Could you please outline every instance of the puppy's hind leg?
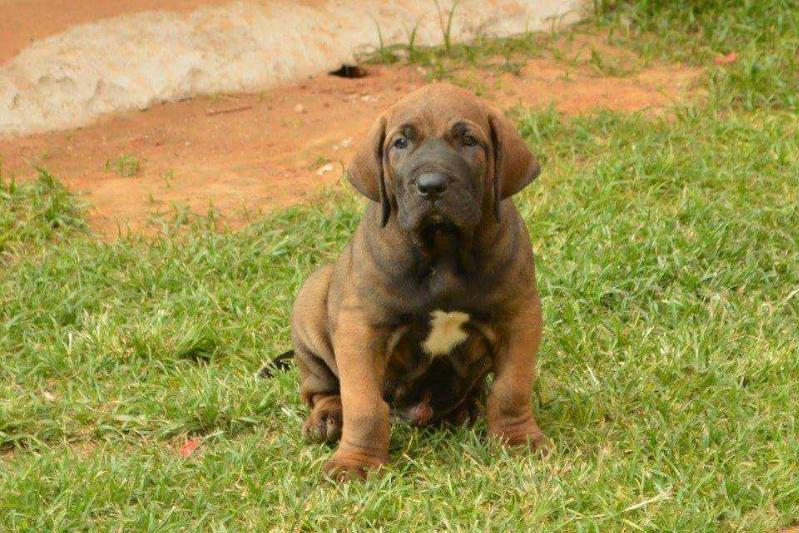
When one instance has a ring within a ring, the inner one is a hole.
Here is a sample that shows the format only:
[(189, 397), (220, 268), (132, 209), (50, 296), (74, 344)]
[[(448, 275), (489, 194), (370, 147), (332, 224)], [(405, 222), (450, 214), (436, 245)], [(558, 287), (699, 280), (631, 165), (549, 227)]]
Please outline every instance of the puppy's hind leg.
[(342, 410), (338, 379), (321, 358), (302, 348), (298, 348), (296, 353), (301, 381), (301, 395), (306, 404), (311, 407), (311, 411), (303, 424), (302, 430), (304, 438), (311, 442), (335, 442), (340, 439), (342, 427)]
[(310, 413), (304, 422), (302, 430), (304, 438), (310, 442), (322, 442), (333, 443), (338, 441), (341, 437), (343, 421), (342, 414), (342, 408), (340, 395), (336, 394), (329, 395), (317, 395), (313, 400), (313, 406)]
[(301, 398), (312, 409), (303, 425), (303, 434), (306, 439), (313, 442), (335, 442), (340, 438), (342, 429), (342, 413), (339, 382), (336, 372), (335, 361), (327, 328), (327, 294), (332, 266), (325, 266), (310, 276), (301, 289), (295, 302), (292, 315), (292, 335), (300, 378)]

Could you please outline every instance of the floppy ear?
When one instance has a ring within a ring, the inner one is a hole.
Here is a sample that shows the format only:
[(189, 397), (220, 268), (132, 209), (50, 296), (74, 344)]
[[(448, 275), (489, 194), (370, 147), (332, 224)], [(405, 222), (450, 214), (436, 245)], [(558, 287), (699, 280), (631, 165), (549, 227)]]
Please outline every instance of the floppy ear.
[(381, 219), (381, 228), (387, 224), (390, 213), (390, 205), (386, 190), (383, 166), (383, 147), (385, 136), (386, 119), (382, 115), (371, 128), (366, 140), (357, 151), (347, 171), (347, 178), (357, 190), (371, 200), (380, 203), (382, 208)]
[(494, 152), (494, 204), (495, 216), (499, 221), (500, 213), (500, 202), (518, 192), (539, 175), (540, 171), (540, 166), (523, 139), (509, 120), (499, 111), (491, 110), (489, 114), (489, 121)]

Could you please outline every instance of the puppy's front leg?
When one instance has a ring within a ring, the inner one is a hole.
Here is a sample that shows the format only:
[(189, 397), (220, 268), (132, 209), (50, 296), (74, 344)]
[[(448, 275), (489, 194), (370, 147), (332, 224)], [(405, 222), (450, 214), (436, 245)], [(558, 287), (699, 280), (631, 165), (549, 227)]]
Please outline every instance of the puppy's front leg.
[(389, 407), (382, 397), (382, 385), (385, 369), (386, 359), (376, 331), (368, 325), (366, 318), (358, 306), (345, 303), (342, 307), (333, 341), (335, 356), (339, 374), (343, 421), (342, 435), (338, 449), (324, 467), (325, 475), (340, 480), (366, 476), (368, 469), (378, 468), (388, 460), (388, 450), (390, 431)]
[(547, 440), (535, 421), (532, 411), (532, 388), (535, 371), (535, 360), (541, 336), (541, 320), (540, 301), (537, 295), (533, 295), (523, 311), (517, 314), (512, 318), (507, 331), (505, 345), (497, 354), (494, 361), (495, 378), (487, 402), (488, 434), (497, 437), (507, 444), (514, 445), (528, 444), (535, 449), (545, 450), (548, 444)]

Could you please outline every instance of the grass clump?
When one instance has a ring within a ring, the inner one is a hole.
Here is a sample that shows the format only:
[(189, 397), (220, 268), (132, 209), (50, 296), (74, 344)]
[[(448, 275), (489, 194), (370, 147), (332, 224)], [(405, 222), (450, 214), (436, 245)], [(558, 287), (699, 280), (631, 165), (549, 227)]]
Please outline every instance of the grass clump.
[(114, 172), (122, 177), (133, 177), (137, 175), (140, 169), (140, 162), (135, 156), (128, 154), (124, 154), (112, 159), (106, 160), (105, 169), (108, 172)]
[(39, 169), (35, 180), (27, 182), (4, 181), (0, 171), (0, 265), (24, 251), (42, 247), (47, 243), (85, 228), (78, 203), (54, 177), (43, 169)]
[(447, 38), (447, 44), (431, 47), (417, 45), (415, 29), (408, 33), (408, 42), (392, 45), (381, 44), (377, 50), (360, 58), (367, 63), (385, 63), (390, 64), (402, 61), (421, 66), (427, 70), (426, 76), (429, 81), (451, 80), (455, 72), (464, 65), (488, 68), (501, 72), (520, 73), (524, 65), (523, 57), (534, 57), (539, 56), (546, 51), (552, 39), (551, 35), (530, 33), (524, 35), (499, 39), (482, 35), (470, 43), (459, 43)]

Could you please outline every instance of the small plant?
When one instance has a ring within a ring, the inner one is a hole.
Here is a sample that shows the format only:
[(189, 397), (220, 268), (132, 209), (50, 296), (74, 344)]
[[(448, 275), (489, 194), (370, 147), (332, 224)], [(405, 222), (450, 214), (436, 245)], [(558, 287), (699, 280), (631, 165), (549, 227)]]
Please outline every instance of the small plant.
[(472, 92), (478, 96), (482, 97), (488, 95), (488, 86), (478, 78), (468, 75), (464, 77), (451, 77), (450, 82)]
[(310, 167), (311, 169), (315, 169), (321, 167), (330, 162), (329, 159), (323, 156), (320, 155), (315, 158), (315, 160), (311, 163)]
[(166, 184), (167, 188), (171, 188), (172, 184), (172, 182), (173, 178), (174, 180), (175, 174), (174, 170), (170, 168), (162, 172), (161, 176), (164, 180)]
[(125, 154), (116, 158), (107, 160), (105, 166), (105, 170), (109, 172), (115, 172), (123, 177), (132, 177), (136, 175), (140, 168), (139, 160), (134, 156), (129, 154)]
[(51, 175), (45, 169), (36, 168), (38, 175), (35, 180), (26, 180), (18, 184), (12, 176), (10, 180), (0, 179), (0, 272), (2, 272), (4, 260), (21, 253), (35, 245), (40, 245), (55, 237), (85, 230), (86, 226), (80, 214), (81, 207), (73, 196)]
[(398, 59), (394, 51), (394, 47), (388, 46), (385, 43), (383, 36), (381, 27), (378, 21), (373, 16), (372, 18), (375, 24), (378, 35), (378, 47), (372, 56), (374, 62), (389, 64), (396, 63)]
[(450, 55), (452, 46), (451, 36), (452, 24), (455, 12), (460, 0), (456, 0), (453, 4), (447, 16), (446, 25), (444, 22), (444, 15), (438, 0), (434, 0), (438, 12), (439, 22), (441, 29), (444, 42), (444, 48), (447, 55)]
[(602, 72), (604, 71), (605, 65), (602, 57), (600, 53), (595, 49), (597, 48), (592, 47), (589, 62), (597, 71)]
[(416, 41), (419, 24), (421, 20), (417, 20), (410, 32), (406, 31), (408, 38), (408, 42), (406, 46), (408, 57), (408, 62), (417, 62), (419, 59), (419, 52), (416, 46)]

